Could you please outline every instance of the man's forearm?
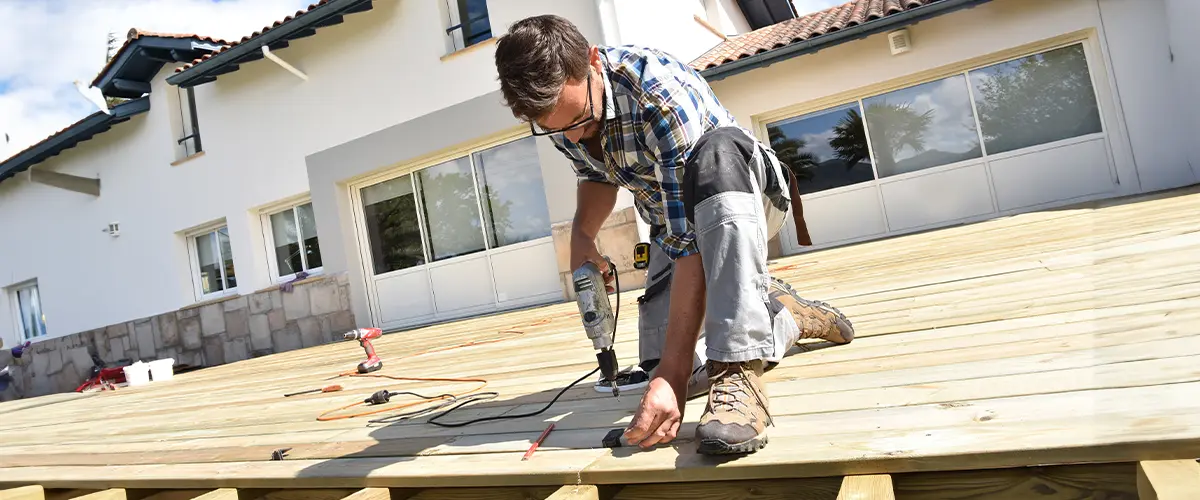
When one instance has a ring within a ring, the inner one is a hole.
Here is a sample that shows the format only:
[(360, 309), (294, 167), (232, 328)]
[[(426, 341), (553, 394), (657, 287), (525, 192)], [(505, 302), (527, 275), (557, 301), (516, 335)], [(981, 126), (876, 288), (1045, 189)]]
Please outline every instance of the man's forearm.
[(705, 305), (706, 287), (704, 277), (704, 271), (700, 254), (695, 254), (675, 259), (670, 294), (669, 316), (664, 349), (658, 371), (659, 376), (663, 377), (679, 393), (686, 390), (687, 381), (692, 368), (693, 355), (705, 313)]
[(616, 186), (596, 182), (585, 181), (578, 183), (577, 192), (577, 207), (573, 222), (572, 233), (573, 238), (581, 237), (588, 240), (595, 240), (601, 228), (615, 206), (618, 190)]

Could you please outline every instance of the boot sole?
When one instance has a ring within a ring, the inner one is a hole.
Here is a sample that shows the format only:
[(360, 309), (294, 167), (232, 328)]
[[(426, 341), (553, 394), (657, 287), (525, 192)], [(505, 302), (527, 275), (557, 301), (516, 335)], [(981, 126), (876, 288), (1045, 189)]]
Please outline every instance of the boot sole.
[(698, 453), (706, 455), (726, 455), (754, 453), (763, 448), (767, 444), (768, 440), (766, 432), (764, 432), (746, 442), (731, 444), (719, 439), (704, 439), (699, 441), (698, 449)]
[(854, 329), (851, 322), (840, 310), (833, 306), (823, 302), (800, 298), (791, 285), (775, 277), (770, 278), (775, 287), (786, 293), (786, 298), (792, 299), (784, 304), (793, 314), (797, 313), (802, 306), (814, 307), (835, 315), (839, 334), (826, 339), (831, 342), (842, 345), (852, 342), (854, 335)]

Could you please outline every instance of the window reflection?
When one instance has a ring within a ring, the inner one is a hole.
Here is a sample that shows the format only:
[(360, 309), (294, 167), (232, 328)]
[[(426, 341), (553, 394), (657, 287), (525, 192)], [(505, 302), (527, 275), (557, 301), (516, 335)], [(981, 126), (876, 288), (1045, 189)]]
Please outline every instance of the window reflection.
[(1103, 132), (1098, 107), (1083, 47), (1078, 44), (971, 71), (971, 83), (988, 154), (995, 154), (1079, 136)]
[(965, 75), (956, 75), (951, 77), (892, 92), (864, 100), (866, 123), (880, 178), (911, 172), (980, 157), (981, 151)]
[(796, 174), (800, 194), (806, 194), (869, 181), (874, 178), (861, 114), (857, 102), (770, 124), (767, 127), (771, 146), (776, 152), (779, 159)]

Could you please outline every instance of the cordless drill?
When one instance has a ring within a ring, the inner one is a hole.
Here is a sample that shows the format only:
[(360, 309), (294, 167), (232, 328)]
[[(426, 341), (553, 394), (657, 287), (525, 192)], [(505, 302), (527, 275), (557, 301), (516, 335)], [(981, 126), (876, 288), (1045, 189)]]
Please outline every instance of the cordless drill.
[[(585, 332), (597, 351), (596, 355), (603, 378), (611, 383), (614, 396), (619, 396), (619, 389), (616, 382), (617, 369), (617, 357), (613, 347), (615, 328), (615, 320), (605, 285), (605, 276), (595, 263), (586, 262), (573, 272), (572, 279), (577, 297), (577, 303)], [(615, 273), (615, 267), (606, 256), (610, 275)]]
[(382, 362), (375, 352), (373, 346), (370, 341), (382, 337), (382, 330), (378, 328), (360, 328), (344, 333), (344, 340), (357, 340), (363, 348), (367, 356), (367, 360), (357, 365), (357, 369), (358, 373), (363, 374), (376, 371), (382, 368)]

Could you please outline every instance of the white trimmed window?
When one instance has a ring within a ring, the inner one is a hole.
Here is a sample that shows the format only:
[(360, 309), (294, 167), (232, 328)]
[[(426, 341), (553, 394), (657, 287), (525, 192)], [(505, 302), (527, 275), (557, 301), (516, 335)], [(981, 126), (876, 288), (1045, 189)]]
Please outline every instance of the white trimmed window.
[(174, 128), (177, 134), (175, 150), (175, 160), (181, 160), (196, 155), (203, 151), (200, 136), (195, 95), (193, 86), (185, 88), (177, 88), (177, 116), (173, 117), (175, 121)]
[(18, 330), (21, 334), (21, 340), (29, 340), (47, 335), (45, 317), (42, 309), (39, 290), (36, 280), (15, 286), (10, 289), (13, 296)]
[(231, 294), (236, 291), (237, 283), (227, 225), (222, 225), (206, 228), (187, 237), (194, 285), (197, 298), (203, 300)]
[(487, 0), (444, 0), (449, 24), (446, 32), (450, 39), (452, 52), (457, 51), (488, 40), (493, 37), (489, 15)]
[(272, 275), (278, 281), (287, 281), (295, 278), (297, 273), (302, 272), (311, 275), (319, 273), (323, 267), (315, 217), (311, 201), (304, 201), (281, 210), (277, 210), (264, 214), (264, 231)]

